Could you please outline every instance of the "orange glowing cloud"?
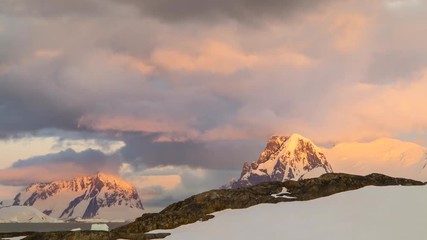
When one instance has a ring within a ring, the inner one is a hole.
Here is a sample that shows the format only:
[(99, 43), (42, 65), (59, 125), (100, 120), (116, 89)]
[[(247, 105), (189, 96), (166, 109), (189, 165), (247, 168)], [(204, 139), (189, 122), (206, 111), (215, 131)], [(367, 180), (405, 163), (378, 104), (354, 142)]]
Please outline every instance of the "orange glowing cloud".
[(95, 171), (73, 163), (62, 163), (58, 164), (54, 164), (39, 166), (30, 166), (26, 167), (1, 169), (0, 172), (0, 182), (4, 183), (8, 185), (24, 185), (35, 182), (47, 182), (64, 179), (69, 179), (73, 178), (77, 176), (83, 176), (93, 174), (95, 173)]
[(79, 127), (86, 127), (100, 131), (105, 130), (133, 131), (146, 132), (192, 132), (192, 130), (185, 125), (175, 121), (166, 119), (150, 119), (140, 118), (128, 116), (115, 116), (117, 117), (87, 115), (80, 118), (78, 122)]
[(151, 176), (141, 176), (133, 178), (132, 177), (132, 182), (139, 188), (146, 188), (150, 187), (159, 186), (163, 188), (165, 190), (170, 190), (174, 189), (179, 185), (180, 185), (182, 181), (180, 176), (178, 175), (155, 175)]
[(142, 74), (147, 74), (153, 71), (154, 67), (148, 64), (142, 60), (128, 55), (120, 54), (114, 54), (110, 56), (111, 61), (125, 66), (131, 69), (133, 69), (141, 73)]
[(61, 50), (49, 49), (39, 49), (41, 50), (37, 50), (34, 54), (36, 57), (45, 58), (54, 58), (59, 56), (63, 53), (62, 52)]
[(208, 41), (198, 48), (195, 53), (192, 54), (177, 50), (169, 49), (159, 49), (154, 52), (152, 56), (152, 61), (162, 67), (170, 70), (195, 72), (200, 71), (216, 73), (227, 74), (234, 72), (240, 69), (248, 68), (254, 64), (256, 60), (256, 57), (252, 55), (244, 53), (224, 43), (215, 41)]
[(245, 53), (242, 49), (235, 48), (228, 44), (223, 42), (209, 40), (202, 44), (192, 53), (188, 53), (184, 51), (169, 49), (159, 49), (154, 52), (151, 58), (152, 62), (161, 67), (175, 71), (202, 72), (207, 72), (221, 74), (229, 74), (244, 69), (257, 67), (266, 68), (277, 66), (287, 66), (299, 68), (309, 66), (313, 61), (306, 55), (283, 48), (276, 49), (263, 52), (254, 53)]
[(379, 85), (364, 83), (358, 83), (342, 89), (340, 95), (336, 97), (336, 102), (329, 106), (329, 110), (324, 113), (325, 118), (318, 118), (316, 122), (311, 122), (300, 119), (288, 119), (283, 122), (283, 126), (306, 135), (317, 142), (363, 141), (383, 137), (391, 137), (409, 132), (417, 132), (427, 128), (427, 106), (424, 101), (427, 90), (427, 70), (410, 79), (387, 85)]

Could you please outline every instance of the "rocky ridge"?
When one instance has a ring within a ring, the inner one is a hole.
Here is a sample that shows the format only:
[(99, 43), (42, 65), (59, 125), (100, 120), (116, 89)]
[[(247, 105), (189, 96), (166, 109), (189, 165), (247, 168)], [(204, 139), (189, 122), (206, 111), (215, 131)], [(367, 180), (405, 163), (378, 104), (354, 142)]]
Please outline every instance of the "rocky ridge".
[[(117, 177), (99, 173), (93, 176), (79, 177), (69, 180), (64, 180), (47, 183), (36, 183), (29, 186), (23, 191), (16, 195), (12, 205), (17, 206), (32, 206), (38, 209), (48, 216), (60, 219), (86, 218), (121, 219), (133, 219), (136, 217), (141, 216), (142, 212), (143, 206), (137, 191), (131, 184)], [(125, 209), (134, 209), (140, 211), (134, 216), (126, 213)]]

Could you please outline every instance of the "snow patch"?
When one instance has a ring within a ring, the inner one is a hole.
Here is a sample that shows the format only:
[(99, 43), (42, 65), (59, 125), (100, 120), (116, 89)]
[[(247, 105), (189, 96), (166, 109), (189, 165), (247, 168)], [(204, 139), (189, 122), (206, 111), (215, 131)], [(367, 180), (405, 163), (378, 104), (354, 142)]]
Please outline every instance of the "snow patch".
[(109, 228), (107, 224), (92, 224), (91, 227), (91, 231), (109, 231)]
[(283, 187), (280, 193), (270, 195), (276, 198), (281, 198), (296, 199), (296, 197), (288, 196), (289, 195), (292, 193), (289, 193), (287, 189), (284, 187)]
[(3, 240), (21, 240), (27, 237), (25, 236), (16, 236), (18, 237), (4, 238), (0, 238)]

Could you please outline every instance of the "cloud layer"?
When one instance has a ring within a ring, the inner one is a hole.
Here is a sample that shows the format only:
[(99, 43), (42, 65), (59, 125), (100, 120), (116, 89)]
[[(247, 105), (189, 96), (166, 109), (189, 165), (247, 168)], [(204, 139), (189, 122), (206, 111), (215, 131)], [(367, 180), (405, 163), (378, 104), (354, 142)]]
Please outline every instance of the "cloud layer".
[[(136, 172), (163, 166), (186, 167), (208, 171), (238, 171), (242, 162), (255, 159), (269, 135), (298, 132), (320, 144), (368, 140), (378, 137), (425, 136), (427, 125), (424, 113), (427, 62), (424, 57), (427, 53), (425, 27), (427, 4), (421, 1), (384, 0), (380, 1), (261, 1), (249, 0), (200, 2), (195, 0), (157, 1), (110, 0), (100, 1), (5, 0), (0, 2), (0, 138), (19, 138), (29, 135), (47, 135), (62, 138), (76, 137), (123, 141), (127, 145), (115, 154), (120, 164), (110, 166), (110, 156), (104, 157), (109, 170), (119, 171), (121, 164), (129, 164)], [(27, 169), (64, 162), (49, 155), (40, 160), (28, 159)], [(80, 158), (92, 161), (75, 152), (69, 163), (76, 174), (82, 173)], [(13, 166), (8, 170), (0, 170), (8, 177), (7, 171), (23, 171), (24, 167)], [(26, 182), (3, 177), (2, 183)], [(168, 175), (180, 175), (178, 170)]]

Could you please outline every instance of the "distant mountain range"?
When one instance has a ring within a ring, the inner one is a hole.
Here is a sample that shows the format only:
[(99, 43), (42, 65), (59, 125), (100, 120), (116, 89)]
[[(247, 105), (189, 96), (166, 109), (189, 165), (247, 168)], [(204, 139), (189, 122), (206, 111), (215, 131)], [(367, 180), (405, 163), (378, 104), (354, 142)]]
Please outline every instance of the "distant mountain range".
[(50, 217), (61, 219), (69, 219), (80, 218), (87, 219), (91, 218), (132, 220), (142, 215), (143, 209), (142, 202), (136, 189), (129, 183), (117, 177), (99, 173), (93, 176), (79, 177), (69, 180), (56, 181), (48, 183), (38, 183), (32, 184), (24, 190), (16, 195), (12, 204), (14, 206), (31, 206), (39, 210)]
[(293, 134), (288, 136), (274, 136), (270, 138), (264, 150), (256, 161), (251, 163), (245, 162), (240, 176), (237, 180), (233, 180), (228, 184), (223, 187), (228, 188), (236, 188), (254, 185), (262, 182), (296, 180), (317, 177), (325, 173), (338, 172), (364, 175), (372, 173), (380, 173), (398, 177), (403, 177), (427, 181), (427, 149), (414, 143), (384, 138), (365, 143), (342, 143), (330, 148), (322, 148), (317, 146), (310, 140), (298, 134)]
[(33, 207), (27, 206), (11, 206), (7, 207), (0, 207), (0, 223), (20, 223), (24, 222), (39, 223), (50, 223), (61, 222), (56, 219), (48, 216), (44, 214), (37, 209)]

